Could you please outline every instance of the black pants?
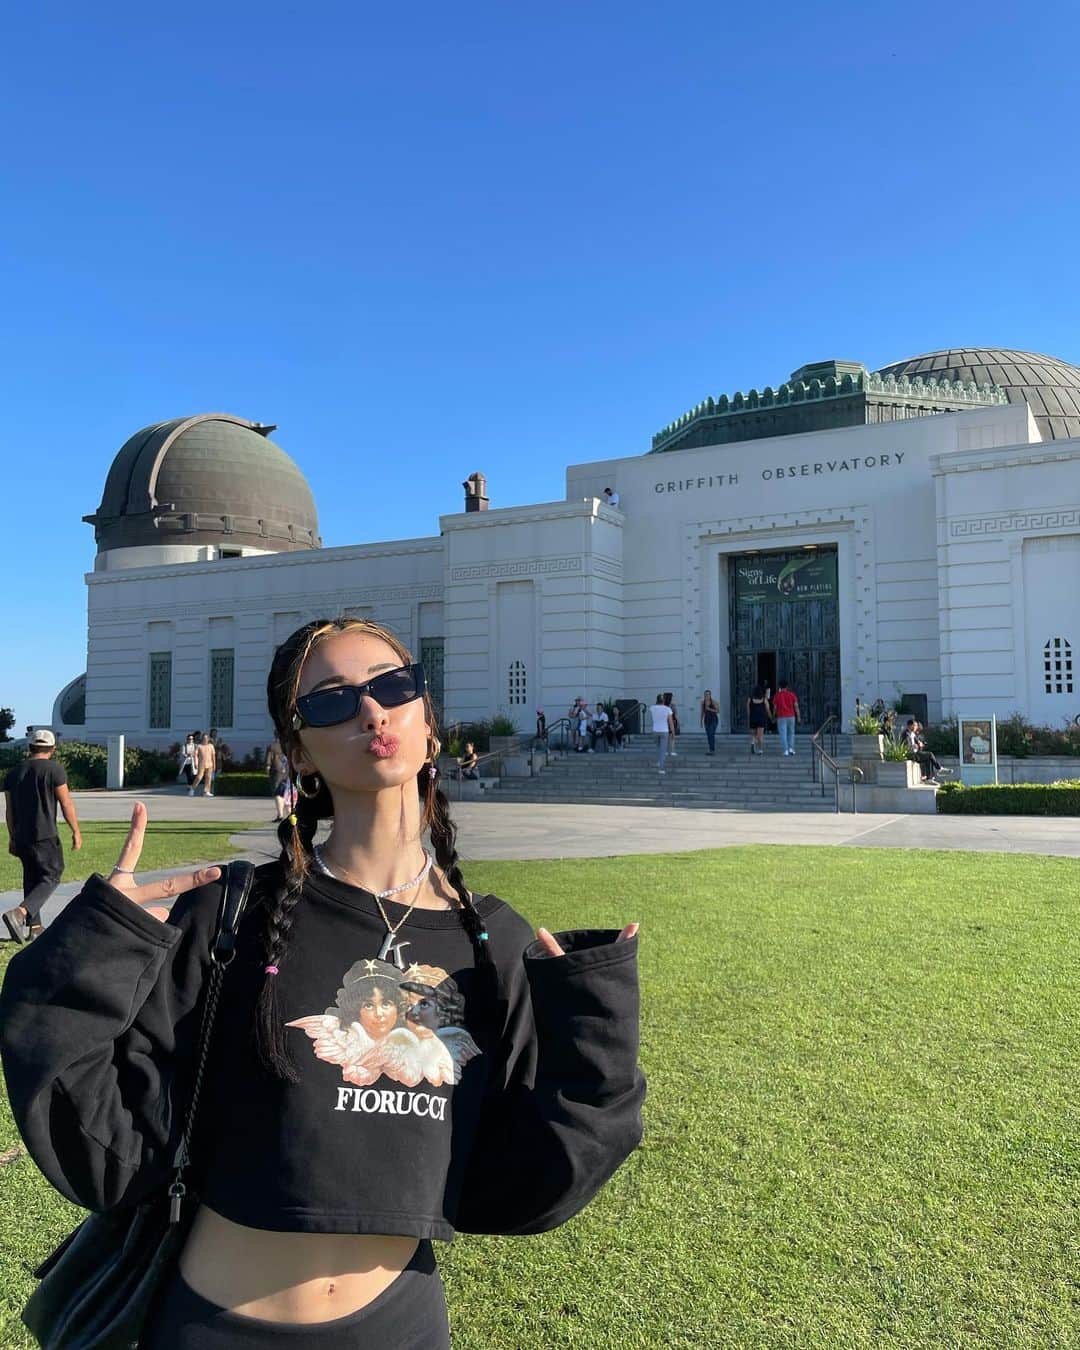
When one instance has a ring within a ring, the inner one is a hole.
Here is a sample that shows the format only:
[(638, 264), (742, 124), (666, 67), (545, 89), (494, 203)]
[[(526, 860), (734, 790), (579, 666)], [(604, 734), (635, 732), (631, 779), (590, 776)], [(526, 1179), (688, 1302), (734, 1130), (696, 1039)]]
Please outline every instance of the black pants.
[(64, 866), (63, 850), (59, 840), (55, 838), (16, 848), (23, 870), (23, 905), (27, 912), (28, 922), (31, 926), (38, 924), (41, 909), (60, 883)]
[(942, 767), (940, 762), (934, 754), (927, 750), (920, 750), (913, 753), (911, 757), (919, 764), (924, 778), (936, 775)]
[(421, 1241), (411, 1262), (386, 1290), (359, 1311), (331, 1321), (311, 1324), (278, 1323), (236, 1314), (206, 1300), (189, 1287), (177, 1270), (154, 1310), (139, 1342), (140, 1350), (451, 1350), (445, 1296), (430, 1242)]

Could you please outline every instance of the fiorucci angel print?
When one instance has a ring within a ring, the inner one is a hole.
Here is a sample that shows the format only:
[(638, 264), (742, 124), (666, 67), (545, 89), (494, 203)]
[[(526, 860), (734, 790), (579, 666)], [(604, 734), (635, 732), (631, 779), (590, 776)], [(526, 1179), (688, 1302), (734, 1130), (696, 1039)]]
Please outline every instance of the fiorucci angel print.
[[(274, 1344), (281, 1350), (449, 1346), (447, 1311), (431, 1242), (463, 1233), (529, 1234), (563, 1224), (590, 1201), (640, 1141), (644, 1081), (638, 1067), (637, 927), (536, 934), (502, 899), (469, 892), (459, 865), (454, 826), (436, 776), (439, 734), (421, 669), (393, 633), (371, 622), (348, 619), (307, 623), (276, 650), (268, 681), (269, 710), (299, 793), (294, 813), (279, 825), (280, 858), (260, 868), (224, 984), (205, 1075), (192, 1168), (199, 1202), (178, 1267), (165, 1276), (139, 1342), (143, 1350), (206, 1350)], [(0, 1001), (0, 1045), (13, 1110), (30, 1153), (56, 1188), (87, 1208), (107, 1211), (137, 1203), (167, 1180), (179, 1141), (222, 886), (218, 867), (143, 886), (134, 877), (147, 820), (140, 803), (113, 875), (93, 878), (44, 933), (11, 961)], [(331, 831), (316, 853), (315, 835), (323, 820)]]

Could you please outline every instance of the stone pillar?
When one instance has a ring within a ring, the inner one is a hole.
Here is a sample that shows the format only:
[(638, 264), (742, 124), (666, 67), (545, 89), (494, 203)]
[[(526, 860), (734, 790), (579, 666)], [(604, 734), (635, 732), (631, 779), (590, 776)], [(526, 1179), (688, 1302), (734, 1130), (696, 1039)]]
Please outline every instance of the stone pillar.
[(124, 764), (125, 738), (123, 734), (107, 736), (107, 781), (106, 785), (108, 790), (121, 790), (124, 785)]

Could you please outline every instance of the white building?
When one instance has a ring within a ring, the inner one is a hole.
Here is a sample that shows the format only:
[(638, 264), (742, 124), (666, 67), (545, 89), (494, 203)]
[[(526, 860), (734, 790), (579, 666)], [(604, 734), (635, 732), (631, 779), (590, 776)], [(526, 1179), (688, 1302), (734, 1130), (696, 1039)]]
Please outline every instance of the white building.
[[(1012, 713), (1056, 725), (1080, 712), (1072, 655), (1080, 640), (1080, 369), (1044, 357), (980, 349), (919, 357), (874, 375), (851, 363), (804, 367), (781, 387), (705, 402), (655, 438), (651, 453), (567, 467), (565, 501), (488, 508), (482, 476), (468, 480), (466, 510), (439, 518), (439, 534), (413, 539), (323, 549), (312, 496), (300, 471), (259, 425), (219, 414), (161, 424), (138, 433), (116, 455), (94, 523), (99, 551), (88, 585), (88, 671), (59, 695), (53, 723), (72, 736), (85, 703), (85, 734), (93, 740), (123, 730), (134, 743), (168, 745), (195, 728), (217, 727), (235, 751), (268, 741), (265, 680), (274, 645), (306, 619), (343, 613), (369, 615), (393, 627), (425, 664), (448, 721), (505, 713), (527, 730), (540, 706), (553, 722), (577, 695), (644, 699), (669, 690), (686, 710), (710, 687), (724, 712), (722, 726), (738, 726), (749, 686), (789, 679), (813, 724), (833, 712), (848, 720), (857, 700), (924, 694), (931, 720), (959, 713)], [(605, 486), (620, 494), (617, 509), (601, 500)]]

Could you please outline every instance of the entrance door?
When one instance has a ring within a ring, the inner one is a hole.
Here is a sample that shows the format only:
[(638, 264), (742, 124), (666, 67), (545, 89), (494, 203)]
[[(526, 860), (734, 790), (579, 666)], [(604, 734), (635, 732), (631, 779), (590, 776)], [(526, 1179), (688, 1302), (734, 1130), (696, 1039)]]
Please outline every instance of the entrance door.
[(780, 680), (786, 680), (799, 698), (803, 730), (817, 729), (829, 714), (840, 714), (840, 671), (836, 549), (733, 556), (728, 559), (729, 631), (732, 701), (731, 728), (747, 728), (746, 701), (755, 683), (776, 691)]
[(757, 652), (756, 665), (756, 682), (765, 690), (775, 693), (777, 686), (778, 652), (773, 651)]

